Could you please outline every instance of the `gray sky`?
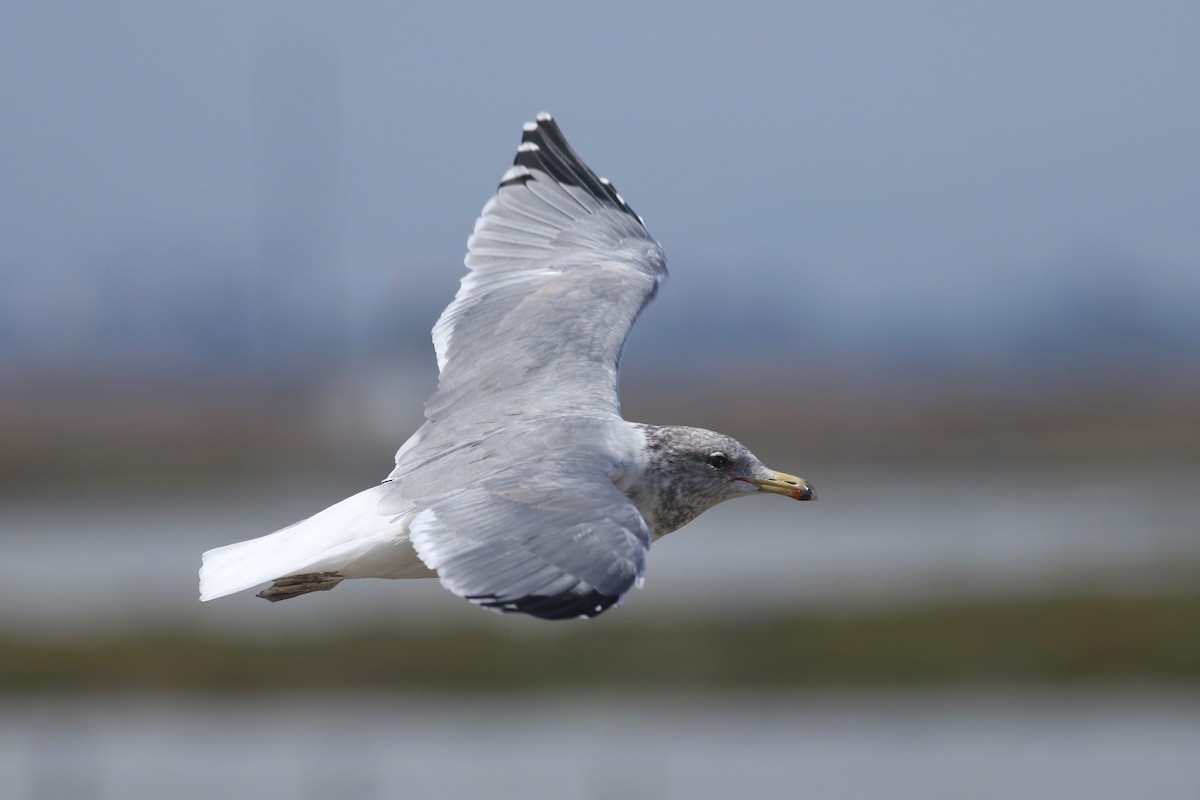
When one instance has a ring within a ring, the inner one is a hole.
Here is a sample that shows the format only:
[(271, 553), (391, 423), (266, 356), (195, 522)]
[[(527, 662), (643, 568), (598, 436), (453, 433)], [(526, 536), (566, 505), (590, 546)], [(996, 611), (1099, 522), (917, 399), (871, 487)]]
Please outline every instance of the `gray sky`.
[(8, 369), (65, 369), (96, 359), (154, 371), (251, 359), (374, 358), (412, 346), (428, 356), (428, 329), (457, 286), (467, 233), (512, 156), (523, 120), (551, 110), (583, 157), (618, 186), (666, 249), (673, 279), (635, 333), (630, 356), (709, 352), (725, 356), (761, 353), (764, 340), (788, 357), (832, 363), (895, 357), (961, 361), (1153, 359), (1195, 365), (1200, 346), (1200, 5), (1193, 3), (643, 3), (167, 3), (125, 2), (16, 4), (0, 27), (0, 362)]

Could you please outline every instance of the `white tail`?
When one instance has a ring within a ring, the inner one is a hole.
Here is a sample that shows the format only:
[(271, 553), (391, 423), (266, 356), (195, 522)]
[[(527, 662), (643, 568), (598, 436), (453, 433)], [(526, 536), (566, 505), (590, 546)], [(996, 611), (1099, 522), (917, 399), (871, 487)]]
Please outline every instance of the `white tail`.
[(419, 560), (408, 541), (408, 526), (411, 514), (380, 516), (377, 507), (389, 484), (381, 484), (354, 495), (300, 522), (269, 535), (209, 550), (203, 554), (200, 572), (200, 600), (206, 601), (247, 589), (279, 578), (298, 574), (319, 572), (336, 573), (345, 578), (366, 577), (397, 578), (433, 575)]

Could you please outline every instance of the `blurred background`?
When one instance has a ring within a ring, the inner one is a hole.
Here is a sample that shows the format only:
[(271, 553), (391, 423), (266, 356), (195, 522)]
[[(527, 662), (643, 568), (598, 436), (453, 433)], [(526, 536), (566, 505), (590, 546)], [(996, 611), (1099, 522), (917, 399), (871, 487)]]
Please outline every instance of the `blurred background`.
[[(631, 3), (114, 3), (10, 6), (0, 36), (0, 521), (0, 779), (9, 798), (305, 797), (720, 798), (747, 796), (1061, 798), (1200, 797), (1200, 87), (1200, 9), (1193, 3)], [(734, 434), (776, 467), (811, 479), (821, 502), (745, 501), (724, 505), (654, 547), (644, 590), (594, 622), (557, 624), (486, 614), (430, 583), (361, 582), (275, 606), (245, 594), (200, 605), (195, 576), (202, 550), (277, 530), (383, 478), (437, 379), (428, 330), (457, 287), (467, 233), (515, 151), (522, 121), (552, 111), (577, 150), (631, 202), (666, 249), (673, 279), (636, 328), (626, 352), (622, 398), (629, 419), (707, 426)]]

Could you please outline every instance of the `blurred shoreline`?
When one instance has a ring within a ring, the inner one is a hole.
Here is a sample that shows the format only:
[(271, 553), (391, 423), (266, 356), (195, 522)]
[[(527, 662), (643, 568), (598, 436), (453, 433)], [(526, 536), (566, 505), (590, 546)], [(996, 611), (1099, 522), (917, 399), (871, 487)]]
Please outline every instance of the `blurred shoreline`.
[(180, 693), (379, 691), (515, 692), (540, 693), (585, 689), (592, 691), (791, 691), (864, 687), (883, 688), (1025, 686), (1172, 686), (1200, 689), (1200, 591), (1185, 590), (1112, 594), (1069, 594), (981, 602), (974, 600), (896, 608), (815, 610), (732, 620), (707, 617), (618, 619), (572, 625), (549, 625), (508, 617), (499, 625), (488, 619), (440, 627), (369, 623), (288, 633), (263, 629), (250, 637), (171, 626), (61, 639), (0, 634), (0, 694), (106, 693), (140, 690)]
[(377, 481), (391, 469), (393, 451), (421, 423), (421, 403), (435, 381), (430, 368), (334, 374), (323, 384), (219, 379), (6, 382), (0, 412), (0, 501), (5, 507), (11, 590), (23, 601), (0, 614), (0, 694), (112, 691), (150, 687), (172, 692), (366, 685), (533, 690), (541, 664), (553, 664), (552, 686), (689, 685), (699, 690), (762, 686), (791, 690), (819, 686), (1162, 683), (1200, 685), (1200, 504), (1200, 382), (1113, 373), (1088, 381), (975, 379), (813, 374), (801, 381), (751, 365), (718, 370), (716, 382), (687, 364), (653, 374), (627, 370), (622, 403), (628, 419), (700, 425), (736, 434), (771, 464), (814, 480), (824, 501), (803, 508), (767, 503), (717, 509), (655, 549), (648, 588), (597, 624), (561, 627), (487, 615), (431, 583), (363, 582), (323, 598), (271, 606), (247, 596), (201, 605), (195, 599), (195, 572), (202, 549), (274, 530)]
[[(797, 380), (763, 369), (720, 368), (714, 382), (704, 370), (627, 371), (622, 394), (625, 418), (647, 422), (696, 425), (733, 433), (768, 460), (812, 468), (850, 464), (995, 465), (1028, 463), (1064, 467), (1123, 468), (1200, 464), (1200, 381), (1131, 372), (1099, 374), (1093, 380), (936, 374), (928, 379), (824, 375)], [(66, 481), (87, 480), (71, 489), (139, 487), (183, 479), (212, 482), (335, 470), (376, 481), (389, 471), (393, 452), (422, 422), (422, 402), (435, 385), (431, 369), (402, 371), (387, 365), (331, 377), (324, 382), (263, 382), (222, 379), (30, 379), (0, 383), (0, 494), (55, 490)]]

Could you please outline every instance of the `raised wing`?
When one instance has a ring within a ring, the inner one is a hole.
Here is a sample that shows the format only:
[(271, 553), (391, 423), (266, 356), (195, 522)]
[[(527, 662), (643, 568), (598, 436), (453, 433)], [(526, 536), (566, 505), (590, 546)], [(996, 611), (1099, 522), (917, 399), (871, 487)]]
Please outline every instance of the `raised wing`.
[(633, 322), (667, 275), (663, 255), (641, 220), (608, 182), (597, 177), (570, 148), (552, 117), (543, 114), (527, 125), (513, 165), (504, 175), (496, 194), (485, 206), (469, 241), (465, 263), (469, 269), (453, 302), (445, 310), (432, 331), (440, 373), (438, 389), (426, 404), (427, 423), (397, 452), (397, 474), (402, 474), (405, 455), (414, 450), (437, 450), (474, 436), (483, 436), (518, 417), (571, 413), (619, 415), (617, 387), (620, 352)]
[(480, 481), (433, 499), (410, 523), (410, 540), (424, 563), (437, 571), (441, 584), (451, 591), (485, 607), (553, 619), (598, 615), (618, 601), (642, 576), (651, 533), (634, 505), (614, 486), (608, 472), (611, 466), (591, 458), (558, 458), (507, 469)]

